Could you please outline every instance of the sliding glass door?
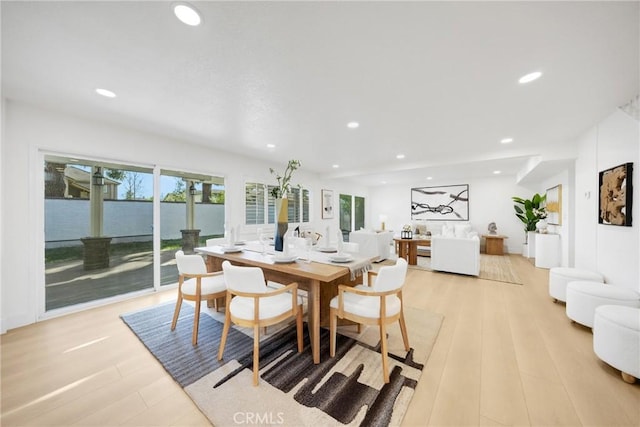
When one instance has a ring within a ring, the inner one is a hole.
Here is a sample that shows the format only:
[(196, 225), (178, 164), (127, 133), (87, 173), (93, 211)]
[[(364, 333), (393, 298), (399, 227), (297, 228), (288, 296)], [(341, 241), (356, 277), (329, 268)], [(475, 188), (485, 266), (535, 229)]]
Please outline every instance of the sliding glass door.
[(137, 291), (153, 288), (153, 178), (152, 169), (129, 165), (93, 161), (61, 156), (46, 155), (44, 160), (45, 274), (45, 311), (52, 310)]
[[(125, 294), (154, 288), (154, 177), (152, 168), (82, 159), (69, 156), (44, 155), (45, 287), (45, 312)], [(166, 285), (177, 283), (178, 273), (175, 264), (175, 251), (193, 252), (194, 247), (206, 245), (206, 239), (223, 236), (225, 217), (225, 190), (223, 178), (180, 171), (160, 170), (160, 211), (160, 271), (159, 284)]]
[(345, 241), (348, 241), (350, 231), (359, 230), (365, 226), (365, 199), (362, 197), (344, 194), (340, 194), (339, 201), (340, 205), (339, 214), (339, 225)]

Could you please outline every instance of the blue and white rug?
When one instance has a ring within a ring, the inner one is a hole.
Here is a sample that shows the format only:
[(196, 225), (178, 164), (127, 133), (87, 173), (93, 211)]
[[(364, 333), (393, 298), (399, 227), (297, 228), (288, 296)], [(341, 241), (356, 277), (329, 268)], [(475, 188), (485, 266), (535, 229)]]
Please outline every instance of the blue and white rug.
[(223, 361), (216, 361), (223, 324), (203, 311), (200, 317), (200, 332), (197, 346), (190, 345), (194, 311), (191, 305), (183, 304), (176, 330), (170, 331), (174, 304), (165, 304), (121, 316), (124, 321), (171, 375), (184, 389), (215, 426), (232, 426), (242, 424), (273, 424), (295, 426), (359, 425), (374, 426), (400, 425), (435, 341), (443, 319), (442, 315), (406, 308), (405, 313), (411, 350), (405, 352), (397, 323), (388, 327), (391, 381), (388, 385), (383, 383), (378, 328), (368, 327), (358, 336), (353, 326), (340, 328), (335, 359), (329, 357), (329, 330), (321, 330), (321, 364), (313, 365), (307, 330), (305, 324), (305, 351), (297, 353), (295, 327), (284, 327), (263, 337), (260, 346), (260, 382), (258, 387), (252, 387), (252, 361), (253, 339), (246, 328), (230, 329)]

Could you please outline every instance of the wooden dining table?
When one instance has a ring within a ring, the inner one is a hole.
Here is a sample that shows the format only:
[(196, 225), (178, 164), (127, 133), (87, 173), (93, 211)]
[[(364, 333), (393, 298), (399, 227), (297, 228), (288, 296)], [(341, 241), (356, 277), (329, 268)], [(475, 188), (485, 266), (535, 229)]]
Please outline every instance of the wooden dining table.
[(261, 267), (267, 280), (286, 285), (297, 281), (299, 289), (307, 290), (308, 298), (308, 320), (314, 364), (320, 363), (320, 326), (329, 327), (329, 302), (337, 293), (338, 285), (342, 284), (352, 286), (363, 283), (363, 274), (352, 279), (350, 269), (345, 266), (299, 260), (289, 263), (275, 263), (272, 254), (246, 250), (239, 252), (225, 252), (221, 246), (195, 248), (196, 252), (206, 255), (207, 268), (209, 272), (222, 271), (222, 261), (228, 260), (235, 265)]

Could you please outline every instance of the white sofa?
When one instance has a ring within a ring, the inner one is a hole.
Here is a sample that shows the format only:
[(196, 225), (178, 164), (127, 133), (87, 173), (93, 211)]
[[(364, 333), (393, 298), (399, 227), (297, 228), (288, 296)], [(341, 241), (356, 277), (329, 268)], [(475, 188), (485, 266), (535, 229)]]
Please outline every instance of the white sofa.
[(357, 243), (359, 246), (359, 255), (370, 258), (374, 261), (381, 261), (389, 258), (390, 246), (393, 235), (391, 232), (383, 231), (379, 232), (367, 230), (350, 231), (349, 238), (349, 242)]
[(475, 235), (470, 237), (458, 237), (436, 236), (431, 236), (431, 268), (434, 270), (475, 276), (479, 276), (480, 268), (480, 241), (479, 236)]

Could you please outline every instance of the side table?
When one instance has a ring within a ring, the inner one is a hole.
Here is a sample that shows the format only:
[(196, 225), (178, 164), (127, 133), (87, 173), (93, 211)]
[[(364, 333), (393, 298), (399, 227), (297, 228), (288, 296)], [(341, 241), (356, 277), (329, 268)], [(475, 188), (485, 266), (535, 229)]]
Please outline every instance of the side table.
[(486, 254), (493, 255), (504, 255), (504, 239), (508, 238), (508, 236), (500, 235), (494, 235), (489, 234), (481, 236), (485, 238), (486, 242), (485, 250)]

